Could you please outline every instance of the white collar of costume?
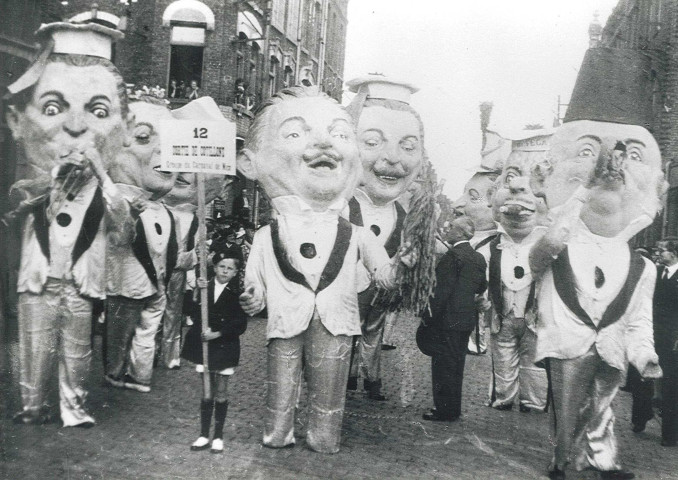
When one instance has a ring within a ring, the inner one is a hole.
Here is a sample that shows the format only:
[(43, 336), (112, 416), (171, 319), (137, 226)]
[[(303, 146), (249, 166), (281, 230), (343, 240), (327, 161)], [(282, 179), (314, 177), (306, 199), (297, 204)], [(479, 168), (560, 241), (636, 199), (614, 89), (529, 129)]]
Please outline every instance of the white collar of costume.
[(314, 211), (308, 203), (302, 198), (296, 195), (278, 196), (272, 200), (272, 204), (279, 215), (285, 217), (291, 217), (300, 216), (311, 221), (313, 220), (320, 221), (324, 219), (332, 219), (336, 220), (340, 213), (346, 206), (346, 200), (341, 198), (332, 203), (325, 211), (320, 212)]
[(168, 205), (163, 202), (161, 202), (165, 205), (172, 211), (176, 211), (188, 213), (194, 213), (196, 212), (198, 207), (195, 205), (188, 203), (172, 206)]
[(125, 184), (121, 183), (117, 183), (116, 185), (124, 199), (130, 202), (139, 198), (140, 197), (145, 200), (149, 200), (152, 196), (152, 192), (149, 192), (143, 189), (133, 185)]
[(354, 192), (354, 196), (360, 203), (363, 208), (367, 207), (374, 210), (392, 210), (395, 203), (399, 197), (392, 200), (382, 205), (376, 205), (365, 191), (357, 187)]
[(498, 249), (521, 248), (521, 246), (526, 246), (534, 244), (537, 240), (542, 237), (548, 228), (544, 226), (537, 226), (519, 243), (515, 242), (512, 238), (506, 231), (501, 224), (498, 224), (496, 233), (500, 234), (500, 242), (497, 247)]

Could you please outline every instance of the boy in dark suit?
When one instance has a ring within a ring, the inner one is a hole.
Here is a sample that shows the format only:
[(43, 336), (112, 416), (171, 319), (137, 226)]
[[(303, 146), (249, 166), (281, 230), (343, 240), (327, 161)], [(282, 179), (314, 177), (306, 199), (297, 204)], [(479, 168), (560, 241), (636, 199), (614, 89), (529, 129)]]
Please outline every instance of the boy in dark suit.
[(446, 239), (453, 246), (441, 259), (436, 269), (437, 282), (434, 296), (431, 301), (431, 315), (427, 314), (423, 320), (436, 332), (437, 343), (432, 346), (432, 376), (434, 408), (429, 412), (423, 414), (423, 419), (433, 421), (456, 421), (461, 415), (461, 399), (464, 367), (469, 336), (475, 325), (477, 311), (476, 296), (481, 294), (487, 289), (486, 270), (486, 262), (483, 256), (471, 247), (469, 241), (473, 237), (475, 229), (472, 221), (467, 217), (462, 217), (453, 221)]
[[(195, 322), (187, 334), (182, 354), (183, 358), (197, 364), (196, 370), (204, 374), (202, 349), (204, 340), (208, 342), (208, 367), (213, 387), (211, 398), (203, 398), (201, 402), (201, 435), (191, 446), (191, 450), (203, 450), (209, 448), (209, 433), (212, 416), (214, 410), (214, 434), (211, 446), (211, 453), (223, 453), (223, 428), (227, 411), (227, 386), (229, 376), (233, 374), (239, 362), (240, 350), (239, 336), (245, 332), (247, 325), (247, 318), (239, 303), (238, 274), (242, 266), (242, 256), (238, 248), (217, 251), (212, 260), (216, 275), (209, 283), (204, 279), (198, 279), (198, 287), (208, 289), (209, 328), (203, 332), (199, 321)], [(199, 304), (197, 310), (193, 318), (199, 318)]]

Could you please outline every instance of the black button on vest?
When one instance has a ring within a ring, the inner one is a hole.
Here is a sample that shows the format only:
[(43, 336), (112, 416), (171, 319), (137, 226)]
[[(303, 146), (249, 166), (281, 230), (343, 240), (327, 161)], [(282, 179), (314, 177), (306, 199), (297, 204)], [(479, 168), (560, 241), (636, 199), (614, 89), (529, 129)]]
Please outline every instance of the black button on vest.
[(317, 254), (315, 246), (313, 243), (302, 243), (300, 247), (300, 252), (303, 257), (309, 259), (314, 258)]
[(605, 281), (605, 276), (602, 270), (597, 266), (596, 265), (594, 272), (594, 283), (596, 288), (600, 288), (604, 285)]
[(61, 213), (57, 215), (56, 220), (58, 225), (62, 227), (66, 227), (71, 224), (72, 219), (70, 215), (66, 213)]
[(516, 266), (515, 268), (514, 266), (514, 275), (516, 279), (521, 279), (524, 277), (525, 273), (525, 272), (524, 268), (520, 266)]
[(381, 230), (379, 226), (373, 224), (373, 225), (370, 226), (370, 230), (376, 235), (374, 236), (379, 236), (381, 232)]
[(160, 224), (156, 222), (154, 226), (155, 226), (155, 229), (158, 235), (161, 235), (162, 233), (162, 228)]

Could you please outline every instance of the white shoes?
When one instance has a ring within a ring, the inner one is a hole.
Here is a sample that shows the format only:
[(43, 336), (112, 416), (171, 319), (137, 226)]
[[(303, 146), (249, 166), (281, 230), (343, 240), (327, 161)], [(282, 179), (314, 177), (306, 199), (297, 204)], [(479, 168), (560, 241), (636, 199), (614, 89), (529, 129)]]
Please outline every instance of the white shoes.
[(223, 453), (224, 446), (223, 445), (223, 440), (219, 438), (214, 438), (216, 439), (213, 439), (210, 451), (212, 453)]
[(190, 449), (193, 451), (198, 451), (207, 449), (209, 446), (209, 439), (201, 436), (191, 445)]

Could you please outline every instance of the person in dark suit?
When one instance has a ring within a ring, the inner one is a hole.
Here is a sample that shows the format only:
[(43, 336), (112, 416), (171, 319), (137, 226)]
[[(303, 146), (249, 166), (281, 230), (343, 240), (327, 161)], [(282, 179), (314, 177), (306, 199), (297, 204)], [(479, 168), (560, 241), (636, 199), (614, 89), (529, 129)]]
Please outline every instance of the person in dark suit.
[(473, 236), (475, 229), (472, 221), (467, 217), (462, 217), (453, 221), (445, 239), (452, 247), (441, 259), (436, 269), (437, 284), (430, 305), (430, 314), (424, 315), (424, 323), (435, 333), (430, 337), (436, 339), (430, 347), (432, 359), (432, 375), (433, 397), (435, 408), (423, 414), (423, 419), (433, 421), (455, 421), (460, 417), (463, 376), (467, 346), (470, 334), (474, 327), (477, 311), (476, 296), (481, 294), (487, 289), (486, 270), (486, 262), (483, 256), (472, 248), (469, 241)]
[[(238, 274), (242, 266), (242, 258), (239, 248), (218, 250), (212, 259), (215, 271), (215, 278), (208, 282), (203, 279), (198, 279), (198, 287), (208, 289), (209, 328), (203, 332), (201, 322), (195, 321), (187, 335), (181, 357), (197, 364), (196, 371), (206, 374), (203, 362), (203, 341), (208, 341), (208, 368), (212, 385), (211, 398), (202, 398), (201, 403), (201, 435), (191, 446), (191, 450), (203, 450), (209, 448), (209, 434), (212, 416), (214, 410), (214, 434), (211, 446), (211, 453), (221, 453), (223, 449), (223, 429), (228, 405), (226, 393), (229, 376), (234, 374), (235, 368), (239, 364), (240, 350), (239, 336), (245, 332), (247, 325), (247, 318), (239, 303)], [(200, 318), (200, 305), (197, 305), (197, 311), (191, 316), (195, 319)]]
[(658, 273), (653, 300), (653, 315), (655, 348), (663, 374), (662, 384), (662, 436), (661, 445), (669, 447), (676, 446), (678, 439), (678, 238), (668, 238), (658, 243), (657, 247), (659, 259)]

